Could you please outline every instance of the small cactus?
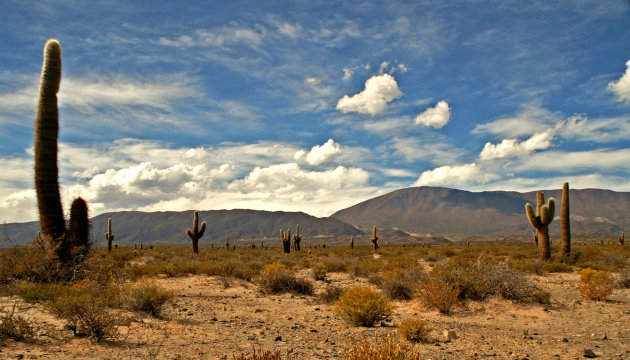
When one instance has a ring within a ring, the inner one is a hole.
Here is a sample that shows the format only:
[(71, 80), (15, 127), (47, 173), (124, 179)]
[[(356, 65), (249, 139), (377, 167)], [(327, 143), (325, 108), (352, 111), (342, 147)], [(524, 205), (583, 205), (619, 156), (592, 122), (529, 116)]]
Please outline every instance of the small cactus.
[(373, 250), (377, 250), (379, 247), (378, 242), (378, 238), (376, 230), (376, 226), (373, 226), (372, 233), (372, 238), (370, 239), (372, 243), (372, 248)]
[(350, 249), (353, 249), (354, 247), (354, 237), (352, 236), (350, 240)]
[(300, 228), (298, 223), (296, 233), (293, 237), (293, 250), (296, 251), (300, 251), (300, 245), (301, 237), (299, 233)]
[(193, 251), (196, 254), (198, 254), (198, 241), (203, 235), (205, 231), (206, 227), (206, 221), (202, 222), (200, 229), (199, 226), (199, 218), (198, 211), (194, 211), (193, 222), (193, 229), (187, 228), (185, 233), (191, 238)]
[(289, 254), (291, 249), (291, 243), (290, 228), (285, 231), (281, 229), (281, 239), (284, 253), (285, 253)]
[(623, 247), (625, 239), (624, 238), (624, 233), (623, 231), (621, 235), (618, 239), (618, 240), (621, 246), (622, 245)]
[(111, 252), (112, 248), (112, 243), (114, 239), (115, 235), (112, 233), (112, 229), (111, 225), (112, 223), (112, 219), (110, 218), (108, 218), (108, 230), (105, 234), (105, 238), (107, 241), (107, 247), (108, 253)]
[(570, 256), (571, 246), (570, 222), (569, 199), (569, 185), (567, 181), (563, 185), (561, 204), (561, 211), (560, 215), (561, 225), (561, 238), (562, 256), (565, 260)]
[(547, 261), (551, 259), (550, 241), (549, 238), (548, 226), (553, 220), (555, 212), (555, 198), (550, 198), (547, 204), (544, 204), (544, 192), (537, 192), (537, 208), (535, 216), (531, 203), (527, 203), (525, 207), (528, 218), (531, 224), (536, 230), (536, 236), (538, 240), (539, 255), (540, 261)]

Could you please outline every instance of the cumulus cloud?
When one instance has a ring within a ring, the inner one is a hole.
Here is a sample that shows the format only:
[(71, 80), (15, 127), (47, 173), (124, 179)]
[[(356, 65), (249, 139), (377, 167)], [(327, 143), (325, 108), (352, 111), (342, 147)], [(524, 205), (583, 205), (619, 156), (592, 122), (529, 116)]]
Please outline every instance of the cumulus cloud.
[(366, 81), (364, 90), (352, 96), (345, 95), (337, 103), (336, 109), (344, 113), (355, 112), (365, 114), (376, 115), (385, 111), (388, 107), (388, 103), (403, 95), (399, 88), (395, 79), (390, 74), (381, 74), (372, 77)]
[(498, 175), (483, 170), (476, 163), (472, 163), (456, 166), (448, 166), (448, 165), (425, 171), (421, 175), (413, 186), (464, 186), (472, 184), (482, 184), (498, 178)]
[(329, 139), (327, 142), (321, 145), (314, 145), (308, 153), (304, 150), (300, 150), (295, 153), (293, 157), (297, 162), (305, 161), (311, 165), (319, 165), (323, 163), (328, 162), (335, 158), (341, 151), (341, 146), (337, 143), (335, 143), (333, 139)]
[(445, 101), (439, 101), (435, 107), (427, 109), (415, 118), (415, 123), (418, 125), (422, 125), (426, 127), (433, 127), (437, 129), (441, 128), (449, 122), (451, 114), (451, 110), (448, 103)]
[(616, 95), (618, 101), (624, 101), (630, 103), (630, 59), (626, 64), (627, 69), (626, 70), (622, 77), (615, 81), (610, 82), (608, 85), (608, 89)]
[(536, 150), (550, 148), (554, 135), (554, 131), (551, 129), (534, 134), (532, 137), (525, 141), (520, 142), (516, 139), (505, 139), (500, 143), (494, 144), (487, 142), (480, 154), (480, 160), (488, 160), (500, 158), (507, 158), (518, 157), (530, 154)]

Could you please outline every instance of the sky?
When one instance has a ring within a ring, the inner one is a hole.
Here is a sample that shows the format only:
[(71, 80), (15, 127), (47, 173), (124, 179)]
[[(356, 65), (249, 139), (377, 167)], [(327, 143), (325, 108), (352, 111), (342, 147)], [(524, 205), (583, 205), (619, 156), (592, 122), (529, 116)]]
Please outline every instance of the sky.
[(121, 210), (169, 211), (247, 208), (274, 211), (301, 211), (320, 217), (393, 190), (415, 186), (441, 186), (473, 191), (559, 189), (567, 180), (572, 188), (601, 188), (630, 192), (630, 0), (417, 1), (177, 1), (112, 0), (95, 2), (68, 0), (41, 1), (1, 0), (0, 31), (0, 221), (24, 222), (38, 219), (33, 181), (33, 124), (45, 41), (53, 37), (62, 44), (63, 72), (59, 96), (60, 127), (59, 150), (60, 184), (65, 210), (78, 195), (87, 200), (92, 215)]

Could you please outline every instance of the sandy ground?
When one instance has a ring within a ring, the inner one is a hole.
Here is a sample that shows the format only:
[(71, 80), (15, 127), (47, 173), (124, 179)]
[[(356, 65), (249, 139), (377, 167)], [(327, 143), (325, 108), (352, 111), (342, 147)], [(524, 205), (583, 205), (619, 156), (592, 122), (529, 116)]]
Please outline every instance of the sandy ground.
[[(253, 284), (230, 278), (228, 288), (220, 277), (196, 276), (156, 279), (159, 285), (174, 290), (176, 295), (173, 303), (166, 307), (162, 320), (134, 313), (134, 320), (128, 327), (119, 327), (120, 339), (93, 344), (85, 338), (74, 338), (64, 331), (62, 323), (42, 310), (41, 306), (27, 304), (16, 298), (0, 298), (0, 305), (7, 308), (17, 304), (17, 311), (35, 320), (55, 336), (40, 336), (32, 343), (6, 341), (0, 345), (0, 359), (231, 359), (240, 353), (251, 354), (253, 349), (291, 351), (294, 359), (340, 359), (347, 341), (352, 337), (378, 337), (391, 333), (397, 336), (394, 324), (404, 317), (421, 317), (438, 329), (431, 334), (432, 342), (417, 345), (425, 359), (583, 359), (586, 348), (602, 359), (630, 359), (630, 289), (616, 289), (606, 302), (598, 302), (580, 299), (577, 274), (550, 274), (531, 279), (552, 293), (552, 305), (524, 305), (497, 298), (464, 304), (448, 315), (425, 309), (419, 300), (395, 303), (395, 313), (392, 320), (373, 328), (362, 328), (348, 325), (326, 305), (315, 303), (315, 297), (286, 294), (278, 295), (265, 295)], [(328, 274), (328, 281), (343, 287), (366, 280), (350, 278), (348, 274)], [(446, 330), (454, 330), (458, 337), (449, 341), (443, 336)], [(323, 281), (316, 281), (316, 292), (322, 291), (326, 285)], [(306, 269), (301, 275), (312, 277)]]

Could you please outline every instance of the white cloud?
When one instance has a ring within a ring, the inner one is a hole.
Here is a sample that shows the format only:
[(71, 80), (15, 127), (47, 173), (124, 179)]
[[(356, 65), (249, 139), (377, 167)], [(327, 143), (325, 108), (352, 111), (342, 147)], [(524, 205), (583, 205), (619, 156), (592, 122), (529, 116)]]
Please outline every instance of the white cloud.
[(376, 115), (385, 111), (388, 107), (388, 103), (404, 94), (399, 89), (396, 81), (390, 74), (381, 74), (372, 77), (366, 81), (364, 90), (350, 97), (346, 95), (338, 101), (336, 108), (343, 113), (354, 112), (365, 114)]
[(286, 22), (276, 22), (275, 24), (279, 33), (292, 39), (296, 39), (301, 36), (302, 32), (302, 27), (298, 24), (293, 24)]
[(293, 157), (296, 161), (305, 161), (311, 165), (319, 165), (323, 163), (328, 162), (335, 158), (341, 151), (341, 146), (337, 143), (335, 143), (333, 139), (329, 139), (327, 142), (321, 145), (314, 145), (308, 153), (304, 150), (300, 150), (295, 153)]
[(608, 89), (616, 95), (618, 101), (625, 101), (630, 103), (630, 59), (626, 64), (627, 69), (626, 70), (622, 77), (615, 81), (610, 82), (608, 85)]
[(513, 165), (514, 170), (520, 172), (527, 172), (534, 171), (538, 172), (547, 171), (567, 173), (574, 173), (587, 171), (604, 173), (611, 172), (625, 172), (630, 171), (630, 149), (597, 149), (593, 150), (569, 152), (561, 151), (549, 151), (537, 153), (523, 159), (520, 163)]
[(520, 142), (516, 139), (506, 139), (495, 145), (489, 142), (486, 143), (480, 154), (480, 160), (489, 160), (499, 158), (505, 158), (518, 157), (530, 154), (536, 150), (545, 149), (550, 148), (554, 135), (553, 129), (549, 129), (535, 134), (526, 141)]
[(500, 177), (497, 174), (491, 173), (484, 170), (474, 163), (473, 163), (456, 166), (444, 166), (436, 168), (432, 170), (424, 171), (413, 186), (466, 186), (472, 184), (483, 184)]
[[(255, 29), (233, 25), (227, 25), (212, 30), (200, 29), (196, 30), (193, 35), (182, 35), (173, 40), (163, 37), (158, 40), (158, 43), (165, 46), (171, 46), (180, 48), (201, 47), (225, 47), (239, 45), (244, 45), (256, 49), (262, 44), (265, 34), (263, 29)], [(280, 28), (289, 33), (292, 31), (287, 27)]]
[(431, 126), (437, 129), (441, 128), (449, 122), (451, 114), (451, 109), (449, 108), (449, 104), (445, 101), (439, 101), (435, 107), (429, 108), (420, 114), (415, 118), (415, 124), (427, 127)]
[(448, 139), (442, 136), (425, 136), (423, 137), (396, 137), (386, 142), (387, 152), (389, 156), (400, 157), (408, 163), (420, 161), (425, 161), (435, 165), (440, 164), (457, 162), (465, 153), (461, 148), (450, 145)]
[(563, 121), (561, 116), (557, 113), (553, 113), (534, 104), (523, 105), (523, 109), (513, 116), (505, 117), (483, 124), (477, 124), (471, 132), (477, 134), (492, 134), (508, 138), (512, 138), (526, 136), (530, 136), (544, 129), (553, 128)]
[(581, 113), (570, 117), (558, 127), (557, 133), (562, 136), (567, 138), (600, 143), (606, 143), (613, 142), (630, 138), (630, 116), (624, 116), (609, 118), (600, 118), (590, 119)]

